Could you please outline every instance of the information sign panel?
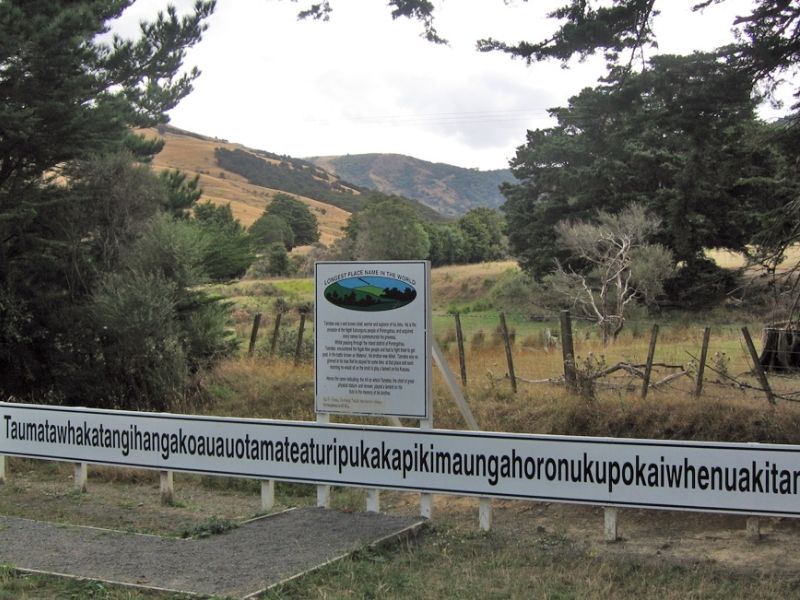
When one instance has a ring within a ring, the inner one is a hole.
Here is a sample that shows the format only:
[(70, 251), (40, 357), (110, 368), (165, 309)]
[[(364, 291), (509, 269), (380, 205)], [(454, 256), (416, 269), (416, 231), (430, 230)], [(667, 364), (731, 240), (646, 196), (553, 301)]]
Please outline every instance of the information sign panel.
[(315, 268), (315, 403), (317, 413), (329, 413), (405, 417), (430, 419), (431, 376), (431, 343), (430, 264), (426, 261), (390, 261), (386, 262), (317, 262)]

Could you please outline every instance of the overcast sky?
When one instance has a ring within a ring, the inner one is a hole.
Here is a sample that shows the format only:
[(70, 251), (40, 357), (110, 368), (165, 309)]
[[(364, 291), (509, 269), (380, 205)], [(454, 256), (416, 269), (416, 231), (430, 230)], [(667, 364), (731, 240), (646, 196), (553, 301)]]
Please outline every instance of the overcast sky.
[[(532, 0), (528, 2), (501, 0), (437, 0), (436, 29), (451, 42), (448, 46), (435, 45), (421, 39), (422, 24), (405, 19), (393, 21), (384, 0), (333, 0), (334, 12), (329, 22), (297, 21), (296, 14), (310, 0), (220, 0), (202, 42), (189, 52), (187, 63), (203, 70), (192, 94), (170, 113), (173, 126), (293, 157), (370, 153), (400, 153), (435, 162), (482, 169), (506, 168), (517, 147), (524, 142), (526, 130), (553, 125), (546, 108), (565, 105), (568, 98), (587, 86), (593, 86), (604, 72), (602, 59), (590, 59), (563, 69), (556, 62), (529, 65), (499, 53), (481, 54), (474, 50), (477, 38), (492, 37), (510, 42), (541, 39), (554, 29), (555, 22), (543, 18), (549, 8), (563, 4), (565, 0)], [(659, 52), (687, 53), (695, 49), (708, 50), (733, 40), (730, 28), (734, 15), (746, 13), (751, 0), (730, 0), (694, 16), (687, 9), (697, 0), (673, 0), (658, 3), (663, 12), (656, 20)], [(114, 29), (133, 36), (139, 19), (150, 17), (167, 4), (164, 0), (138, 0)], [(180, 10), (188, 10), (194, 0), (172, 1)], [(774, 110), (764, 114), (774, 119)]]

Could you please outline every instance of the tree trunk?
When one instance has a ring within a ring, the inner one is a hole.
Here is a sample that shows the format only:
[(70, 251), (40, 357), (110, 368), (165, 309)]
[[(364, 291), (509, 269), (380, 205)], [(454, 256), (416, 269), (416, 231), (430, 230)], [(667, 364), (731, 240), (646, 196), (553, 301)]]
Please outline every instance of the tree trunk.
[(759, 363), (765, 371), (789, 373), (787, 372), (800, 372), (800, 330), (794, 326), (784, 326), (782, 327), (773, 327), (764, 329), (762, 340), (762, 351), (759, 359)]

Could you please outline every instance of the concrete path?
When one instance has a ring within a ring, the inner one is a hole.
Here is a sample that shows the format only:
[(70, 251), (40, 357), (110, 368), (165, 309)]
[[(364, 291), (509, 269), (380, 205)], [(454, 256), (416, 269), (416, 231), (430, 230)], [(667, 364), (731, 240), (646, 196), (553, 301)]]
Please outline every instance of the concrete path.
[(86, 527), (72, 526), (0, 516), (0, 563), (10, 564), (19, 569), (101, 580), (109, 582), (204, 595), (246, 598), (297, 574), (342, 557), (361, 547), (417, 531), (425, 521), (418, 518), (366, 513), (345, 513), (315, 508), (306, 508), (287, 511), (251, 521), (226, 533), (205, 538), (184, 540)]

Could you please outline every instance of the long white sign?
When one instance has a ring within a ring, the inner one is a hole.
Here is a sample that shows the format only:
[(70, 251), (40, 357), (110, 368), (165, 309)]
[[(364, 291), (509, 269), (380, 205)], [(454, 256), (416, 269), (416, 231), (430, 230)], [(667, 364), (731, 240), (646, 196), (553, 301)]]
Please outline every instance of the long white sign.
[(316, 262), (315, 269), (315, 403), (317, 413), (331, 413), (406, 417), (430, 419), (431, 375), (431, 349), (430, 264), (426, 261), (361, 262)]
[(792, 516), (800, 516), (800, 446), (687, 442), (532, 435), (270, 421), (85, 409), (0, 403), (0, 454), (77, 462), (87, 462), (199, 473), (376, 488), (618, 506)]

